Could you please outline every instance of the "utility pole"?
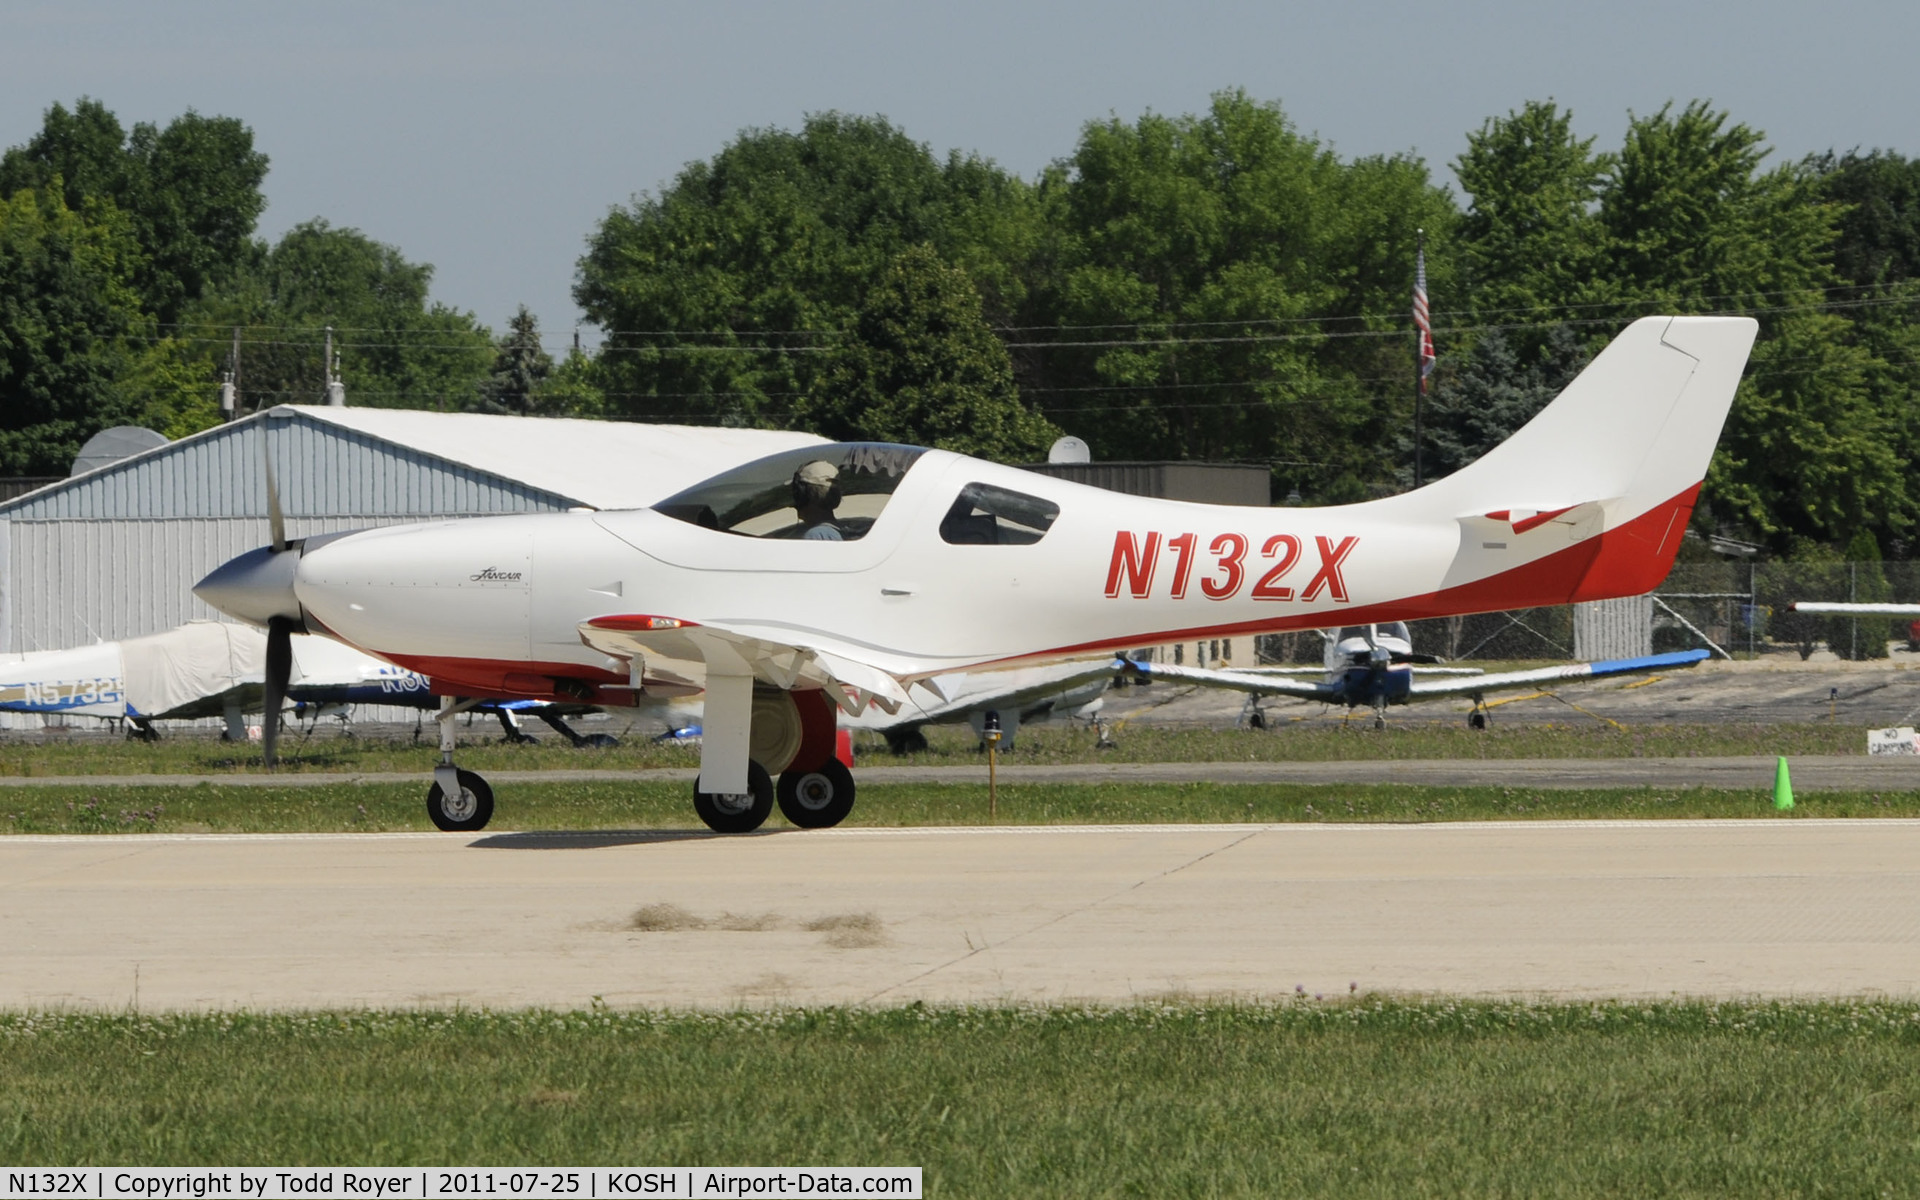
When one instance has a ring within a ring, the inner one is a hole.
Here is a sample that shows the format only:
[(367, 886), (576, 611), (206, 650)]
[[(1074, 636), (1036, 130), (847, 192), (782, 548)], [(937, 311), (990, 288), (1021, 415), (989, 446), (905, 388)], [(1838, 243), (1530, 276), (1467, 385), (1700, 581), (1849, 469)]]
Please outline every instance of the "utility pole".
[(232, 330), (232, 345), (230, 353), (230, 368), (227, 381), (222, 387), (222, 404), (224, 420), (232, 421), (238, 414), (241, 379), (241, 344), (240, 327), (236, 325)]

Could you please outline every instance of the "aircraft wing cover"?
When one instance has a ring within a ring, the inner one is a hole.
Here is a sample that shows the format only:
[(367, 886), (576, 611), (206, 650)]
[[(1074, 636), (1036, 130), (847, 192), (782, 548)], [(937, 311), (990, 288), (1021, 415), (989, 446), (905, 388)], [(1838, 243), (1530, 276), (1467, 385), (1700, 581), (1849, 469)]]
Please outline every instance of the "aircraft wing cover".
[(265, 636), (251, 627), (208, 621), (195, 621), (159, 634), (125, 640), (120, 645), (124, 669), (127, 714), (155, 718), (249, 683), (258, 684), (264, 678)]
[(1454, 679), (1414, 680), (1409, 689), (1410, 697), (1429, 698), (1452, 695), (1469, 695), (1523, 686), (1650, 673), (1658, 671), (1691, 667), (1711, 656), (1707, 650), (1689, 650), (1632, 658), (1489, 674), (1471, 678)]

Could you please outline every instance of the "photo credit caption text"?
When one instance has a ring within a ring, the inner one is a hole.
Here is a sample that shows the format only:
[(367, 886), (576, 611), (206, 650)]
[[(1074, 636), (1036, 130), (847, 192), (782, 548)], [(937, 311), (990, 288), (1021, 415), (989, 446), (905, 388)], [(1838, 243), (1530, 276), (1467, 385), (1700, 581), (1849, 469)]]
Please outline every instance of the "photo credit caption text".
[(713, 1197), (894, 1197), (915, 1200), (922, 1196), (921, 1168), (795, 1168), (733, 1167), (508, 1169), (504, 1168), (84, 1168), (10, 1169), (0, 1174), (0, 1200), (42, 1200), (47, 1197), (128, 1198), (132, 1200), (288, 1200), (322, 1196), (332, 1200), (425, 1200), (449, 1197), (550, 1197), (572, 1200), (630, 1197), (677, 1200)]

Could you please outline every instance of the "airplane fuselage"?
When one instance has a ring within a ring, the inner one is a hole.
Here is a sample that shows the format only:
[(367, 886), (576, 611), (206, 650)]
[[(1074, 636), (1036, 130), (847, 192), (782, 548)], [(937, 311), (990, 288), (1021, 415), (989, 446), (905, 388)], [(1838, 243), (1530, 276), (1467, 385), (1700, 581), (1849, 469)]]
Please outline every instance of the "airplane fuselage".
[[(584, 644), (580, 626), (606, 614), (640, 613), (752, 631), (776, 643), (837, 645), (903, 679), (977, 667), (1092, 655), (1153, 642), (1355, 623), (1388, 606), (1395, 617), (1471, 609), (1481, 593), (1486, 607), (1567, 602), (1605, 557), (1595, 512), (1513, 533), (1511, 524), (1482, 517), (1409, 523), (1373, 505), (1311, 509), (1211, 506), (1123, 495), (931, 450), (913, 466), (865, 535), (856, 540), (814, 541), (739, 536), (648, 510), (510, 516), (382, 528), (329, 540), (300, 557), (294, 588), (310, 626), (434, 679), (437, 690), (623, 703), (634, 697), (628, 662)], [(954, 544), (941, 535), (943, 518), (968, 484), (985, 484), (1058, 506), (1052, 525), (1031, 544)], [(655, 657), (647, 662), (647, 691), (698, 688), (699, 663)], [(1682, 527), (1690, 493), (1657, 514), (1661, 530)]]

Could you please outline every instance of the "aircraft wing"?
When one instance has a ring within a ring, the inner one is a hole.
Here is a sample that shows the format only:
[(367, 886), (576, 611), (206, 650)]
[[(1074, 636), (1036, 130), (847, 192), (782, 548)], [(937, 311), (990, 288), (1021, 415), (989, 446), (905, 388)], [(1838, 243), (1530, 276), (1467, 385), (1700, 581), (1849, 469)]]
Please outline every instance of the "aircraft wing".
[(645, 615), (619, 614), (594, 618), (577, 626), (584, 643), (632, 664), (634, 685), (643, 692), (648, 681), (704, 687), (707, 671), (717, 668), (733, 673), (748, 672), (758, 681), (784, 690), (811, 685), (824, 688), (849, 715), (858, 716), (871, 703), (892, 714), (909, 701), (905, 684), (885, 666), (853, 647), (821, 635), (769, 636), (771, 631)]
[(1146, 679), (1157, 681), (1178, 681), (1242, 691), (1258, 695), (1277, 695), (1332, 702), (1340, 693), (1337, 687), (1323, 681), (1311, 681), (1270, 674), (1261, 674), (1190, 667), (1180, 665), (1128, 660), (1125, 665), (1126, 670)]
[(1823, 615), (1881, 617), (1920, 617), (1920, 605), (1888, 603), (1806, 602), (1797, 602), (1787, 606), (1791, 612), (1814, 615)]
[(1690, 650), (1632, 658), (1496, 673), (1461, 679), (1416, 679), (1409, 687), (1409, 699), (1416, 699), (1458, 695), (1478, 695), (1488, 692), (1536, 685), (1650, 673), (1663, 670), (1691, 667), (1711, 656), (1708, 650)]
[(1110, 656), (1037, 667), (1009, 668), (942, 674), (924, 682), (927, 697), (910, 690), (908, 702), (889, 720), (871, 722), (871, 728), (886, 728), (899, 723), (933, 722), (983, 710), (1022, 711), (1050, 698), (1060, 697), (1101, 680), (1111, 680), (1127, 669), (1123, 662)]

